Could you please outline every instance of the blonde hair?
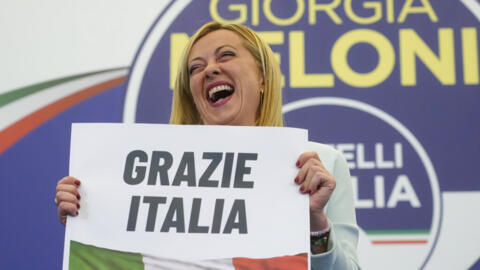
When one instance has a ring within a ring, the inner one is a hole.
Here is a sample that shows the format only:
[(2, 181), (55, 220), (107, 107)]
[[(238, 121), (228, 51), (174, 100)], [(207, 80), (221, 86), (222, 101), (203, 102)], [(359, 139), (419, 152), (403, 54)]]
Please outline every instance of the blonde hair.
[(188, 67), (188, 58), (193, 45), (201, 38), (211, 32), (222, 29), (228, 30), (238, 34), (245, 42), (245, 46), (252, 55), (262, 73), (264, 81), (263, 97), (261, 99), (258, 118), (256, 122), (256, 126), (283, 126), (283, 119), (281, 110), (282, 106), (281, 79), (281, 74), (280, 67), (274, 56), (273, 52), (266, 42), (261, 39), (254, 31), (245, 26), (234, 24), (223, 24), (216, 22), (211, 22), (202, 26), (190, 39), (181, 57), (174, 87), (170, 120), (170, 124), (202, 124), (202, 121), (196, 108), (190, 91), (190, 87)]

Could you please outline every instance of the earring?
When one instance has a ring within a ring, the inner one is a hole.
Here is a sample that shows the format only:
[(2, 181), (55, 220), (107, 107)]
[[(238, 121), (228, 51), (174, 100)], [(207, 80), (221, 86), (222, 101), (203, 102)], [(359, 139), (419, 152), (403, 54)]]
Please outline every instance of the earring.
[(264, 91), (263, 87), (261, 87), (260, 94), (260, 105), (264, 104), (263, 103), (264, 95)]

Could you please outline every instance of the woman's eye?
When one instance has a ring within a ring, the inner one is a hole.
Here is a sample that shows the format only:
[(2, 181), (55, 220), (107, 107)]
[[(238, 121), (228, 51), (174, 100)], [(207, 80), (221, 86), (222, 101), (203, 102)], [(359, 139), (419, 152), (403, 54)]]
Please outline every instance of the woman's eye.
[(235, 56), (235, 53), (231, 51), (225, 51), (221, 53), (221, 57)]
[(192, 66), (191, 68), (190, 66), (189, 73), (191, 76), (193, 73), (197, 68), (197, 66)]

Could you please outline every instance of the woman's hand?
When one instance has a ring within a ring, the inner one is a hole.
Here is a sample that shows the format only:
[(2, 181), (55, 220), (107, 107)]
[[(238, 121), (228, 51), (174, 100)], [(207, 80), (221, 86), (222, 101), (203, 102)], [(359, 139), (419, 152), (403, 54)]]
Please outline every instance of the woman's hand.
[(328, 221), (324, 211), (324, 208), (336, 186), (336, 180), (324, 167), (317, 153), (312, 151), (301, 154), (297, 161), (296, 166), (300, 169), (295, 180), (296, 183), (300, 185), (300, 192), (306, 194), (310, 194), (310, 226), (311, 231), (320, 231), (328, 227)]
[(55, 201), (58, 207), (58, 216), (60, 221), (64, 226), (66, 223), (67, 215), (76, 216), (78, 215), (79, 204), (80, 196), (78, 192), (78, 188), (80, 185), (80, 181), (75, 178), (70, 176), (66, 176), (60, 180), (57, 184)]

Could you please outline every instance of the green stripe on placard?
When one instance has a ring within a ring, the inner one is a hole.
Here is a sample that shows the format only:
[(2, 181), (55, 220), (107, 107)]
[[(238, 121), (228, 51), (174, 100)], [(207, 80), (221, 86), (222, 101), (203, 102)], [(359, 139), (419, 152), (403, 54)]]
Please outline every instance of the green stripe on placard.
[(415, 234), (419, 235), (428, 234), (430, 233), (430, 230), (369, 230), (365, 231), (367, 235), (400, 235), (405, 234), (403, 235), (410, 234)]
[(144, 270), (144, 265), (141, 253), (136, 253), (124, 252), (102, 248), (84, 244), (74, 241), (70, 241), (69, 270), (91, 269), (102, 270), (120, 269)]
[(53, 86), (57, 85), (73, 80), (88, 76), (102, 73), (111, 71), (120, 70), (126, 68), (117, 68), (105, 70), (86, 73), (62, 78), (40, 83), (13, 90), (0, 95), (0, 107), (1, 107), (16, 100), (29, 95), (49, 88)]

